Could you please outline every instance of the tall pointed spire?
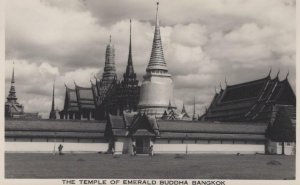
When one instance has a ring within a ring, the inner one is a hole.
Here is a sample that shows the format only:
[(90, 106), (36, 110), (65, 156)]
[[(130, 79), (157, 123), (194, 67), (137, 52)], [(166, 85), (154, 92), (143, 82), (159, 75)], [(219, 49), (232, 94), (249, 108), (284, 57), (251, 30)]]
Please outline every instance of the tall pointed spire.
[(14, 115), (22, 115), (24, 113), (24, 109), (23, 105), (17, 102), (16, 92), (15, 87), (15, 81), (14, 68), (14, 64), (13, 62), (12, 76), (11, 81), (11, 85), (9, 93), (7, 97), (7, 101), (5, 103), (5, 117), (14, 117)]
[(50, 113), (49, 118), (50, 119), (56, 119), (55, 104), (55, 79), (53, 85), (52, 100), (52, 104)]
[(193, 115), (192, 119), (193, 121), (197, 119), (196, 114), (196, 109), (195, 111), (196, 107), (195, 97), (194, 95), (194, 100), (193, 111)]
[(124, 75), (124, 79), (127, 80), (135, 78), (134, 79), (136, 78), (135, 72), (134, 74), (134, 70), (132, 58), (132, 50), (131, 46), (132, 48), (131, 44), (132, 46), (131, 41), (131, 18), (130, 21), (130, 33), (129, 48), (128, 60), (125, 74)]
[(171, 100), (169, 100), (168, 110), (172, 110)]
[(194, 104), (193, 109), (193, 113), (195, 116), (195, 95), (194, 97), (194, 102), (193, 106)]
[(55, 103), (55, 97), (54, 99), (55, 95), (55, 81), (54, 79), (53, 87), (52, 100), (52, 106), (51, 111), (54, 111)]
[(181, 114), (186, 114), (186, 111), (184, 103), (182, 109)]
[(14, 83), (15, 82), (14, 77), (14, 61), (13, 63), (13, 67), (12, 76), (11, 83)]
[(160, 33), (159, 19), (158, 16), (158, 7), (159, 3), (157, 1), (156, 19), (154, 36), (153, 41), (151, 55), (149, 63), (147, 68), (146, 71), (157, 70), (161, 70), (167, 72), (168, 70), (164, 57), (163, 49), (162, 44)]
[(13, 67), (12, 74), (11, 85), (8, 97), (7, 98), (8, 102), (16, 103), (17, 99), (16, 94), (15, 86), (14, 82), (15, 84), (14, 69), (14, 61), (13, 63)]

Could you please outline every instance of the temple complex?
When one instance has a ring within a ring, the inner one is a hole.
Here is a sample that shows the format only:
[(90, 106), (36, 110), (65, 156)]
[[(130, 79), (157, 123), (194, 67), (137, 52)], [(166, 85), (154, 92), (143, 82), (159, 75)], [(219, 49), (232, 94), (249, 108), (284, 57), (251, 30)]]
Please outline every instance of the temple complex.
[[(172, 77), (168, 70), (164, 57), (160, 32), (157, 2), (156, 18), (151, 55), (141, 86), (139, 86), (133, 63), (132, 48), (131, 19), (130, 23), (129, 48), (126, 68), (121, 80), (117, 78), (115, 62), (115, 52), (111, 37), (106, 48), (104, 69), (101, 77), (95, 77), (89, 87), (82, 87), (75, 82), (73, 87), (65, 86), (65, 96), (63, 110), (56, 116), (55, 105), (55, 84), (53, 84), (52, 103), (49, 120), (34, 120), (8, 119), (5, 123), (5, 129), (6, 151), (31, 152), (52, 152), (59, 143), (63, 143), (65, 152), (102, 152), (118, 154), (132, 154), (134, 149), (137, 154), (147, 154), (150, 150), (156, 154), (174, 153), (185, 154), (208, 153), (239, 154), (284, 154), (291, 155), (295, 154), (296, 102), (296, 96), (288, 80), (288, 75), (281, 81), (278, 76), (271, 78), (270, 73), (264, 78), (233, 85), (227, 85), (216, 92), (212, 101), (203, 115), (199, 117), (196, 113), (196, 101), (194, 96), (193, 113), (189, 115), (183, 103), (181, 113), (176, 107), (173, 94), (173, 82)], [(22, 105), (18, 103), (14, 84), (14, 68), (13, 70), (10, 90), (5, 105), (5, 115), (7, 119), (25, 115)], [(59, 116), (61, 120), (56, 120)]]
[(119, 81), (117, 78), (115, 63), (115, 56), (114, 47), (111, 41), (111, 36), (109, 43), (106, 48), (104, 72), (100, 80), (95, 76), (95, 82), (91, 81), (91, 87), (80, 87), (75, 82), (75, 89), (71, 89), (66, 86), (66, 92), (65, 99), (64, 110), (60, 112), (61, 116), (60, 115), (61, 119), (91, 119), (102, 120), (107, 118), (108, 114), (117, 115), (123, 114), (123, 111), (137, 111), (137, 107), (139, 99), (139, 92), (140, 88), (134, 70), (133, 64), (131, 36), (131, 19), (130, 22), (130, 28), (129, 51), (127, 65), (126, 70), (123, 76), (123, 79)]

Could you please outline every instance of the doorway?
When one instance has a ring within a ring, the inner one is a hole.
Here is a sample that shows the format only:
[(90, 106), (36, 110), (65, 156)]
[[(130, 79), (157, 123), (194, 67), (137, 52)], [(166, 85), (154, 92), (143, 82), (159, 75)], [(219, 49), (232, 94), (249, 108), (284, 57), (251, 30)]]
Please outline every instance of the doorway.
[(148, 137), (136, 137), (136, 150), (137, 154), (148, 154), (150, 145), (150, 138)]

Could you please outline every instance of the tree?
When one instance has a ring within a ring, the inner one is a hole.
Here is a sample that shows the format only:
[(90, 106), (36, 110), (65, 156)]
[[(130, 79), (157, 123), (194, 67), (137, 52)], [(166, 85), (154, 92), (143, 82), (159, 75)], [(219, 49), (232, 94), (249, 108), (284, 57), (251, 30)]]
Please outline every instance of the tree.
[(279, 107), (279, 109), (276, 113), (275, 119), (274, 119), (273, 123), (270, 122), (266, 130), (266, 137), (270, 139), (271, 141), (280, 142), (281, 142), (282, 148), (282, 155), (286, 154), (285, 153), (284, 148), (284, 142), (295, 142), (296, 136), (295, 129), (293, 126), (290, 118), (284, 107)]

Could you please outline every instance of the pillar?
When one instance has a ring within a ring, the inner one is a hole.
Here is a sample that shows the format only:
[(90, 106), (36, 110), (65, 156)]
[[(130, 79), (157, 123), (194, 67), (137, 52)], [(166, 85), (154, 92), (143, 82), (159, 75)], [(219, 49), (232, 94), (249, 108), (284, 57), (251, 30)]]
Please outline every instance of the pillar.
[(91, 120), (91, 112), (89, 112), (88, 115), (88, 120)]

